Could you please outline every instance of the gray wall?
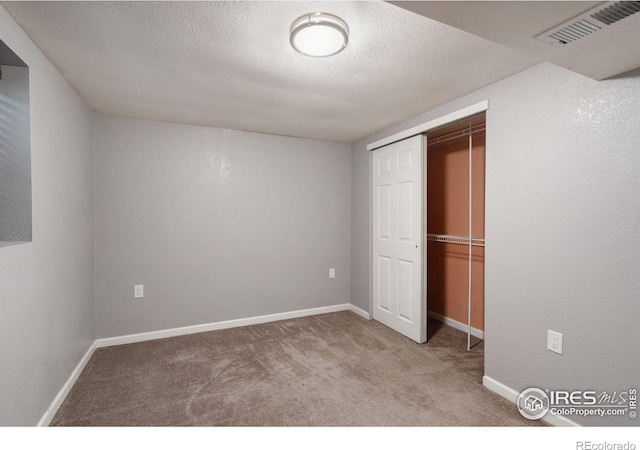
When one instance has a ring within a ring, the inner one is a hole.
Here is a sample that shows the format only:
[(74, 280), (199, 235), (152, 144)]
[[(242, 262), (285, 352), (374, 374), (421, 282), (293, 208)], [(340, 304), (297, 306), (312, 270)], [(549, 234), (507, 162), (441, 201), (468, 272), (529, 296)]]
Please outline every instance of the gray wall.
[(5, 59), (0, 55), (0, 66), (2, 66), (2, 79), (0, 79), (0, 235), (0, 247), (5, 243), (30, 242), (32, 237), (31, 220), (31, 174), (30, 141), (29, 84), (29, 69), (25, 67), (3, 66)]
[(93, 162), (92, 113), (1, 6), (0, 9), (0, 39), (10, 46), (30, 68), (31, 114), (31, 158), (33, 205), (33, 243), (0, 248), (0, 425), (35, 425), (47, 409), (95, 338), (94, 318), (93, 181)]
[[(640, 316), (640, 150), (640, 70), (610, 80), (597, 82), (544, 63), (352, 145), (352, 304), (369, 310), (369, 158), (366, 143), (486, 99), (491, 103), (487, 116), (485, 297), (486, 331), (485, 374), (517, 391), (533, 386), (554, 389), (626, 390), (640, 386), (640, 328), (637, 323)], [(564, 334), (564, 355), (558, 355), (546, 350), (546, 336), (548, 328)], [(629, 419), (574, 418), (578, 423), (629, 425), (638, 423)]]
[[(346, 144), (132, 119), (96, 114), (96, 292), (98, 337), (109, 337), (345, 303), (349, 303), (350, 194), (350, 145)], [(141, 299), (133, 299), (134, 284), (144, 284), (145, 296)], [(336, 267), (336, 279), (328, 278), (329, 267)]]

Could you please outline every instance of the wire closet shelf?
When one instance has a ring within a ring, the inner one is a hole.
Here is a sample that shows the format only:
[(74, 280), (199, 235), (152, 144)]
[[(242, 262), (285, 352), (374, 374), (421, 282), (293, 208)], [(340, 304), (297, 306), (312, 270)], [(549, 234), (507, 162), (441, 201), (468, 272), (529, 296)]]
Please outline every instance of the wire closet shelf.
[(436, 146), (441, 145), (449, 144), (458, 141), (467, 140), (471, 134), (476, 137), (486, 134), (486, 123), (481, 123), (466, 129), (461, 130), (437, 137), (429, 139), (427, 143), (427, 148)]
[(444, 234), (427, 234), (427, 241), (431, 241), (449, 243), (467, 245), (469, 245), (471, 240), (471, 245), (481, 247), (485, 246), (485, 238), (469, 238), (469, 236), (450, 235)]

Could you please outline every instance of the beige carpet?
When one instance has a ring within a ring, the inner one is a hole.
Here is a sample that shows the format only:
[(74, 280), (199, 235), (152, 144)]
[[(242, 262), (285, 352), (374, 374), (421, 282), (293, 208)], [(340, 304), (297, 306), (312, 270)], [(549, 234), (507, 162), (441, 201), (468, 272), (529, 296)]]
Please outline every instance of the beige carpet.
[(418, 345), (377, 322), (364, 320), (351, 312), (347, 311), (284, 321), (100, 349), (96, 351), (52, 422), (56, 426), (92, 425), (153, 426), (429, 426), (511, 426), (544, 425), (522, 418), (514, 405), (483, 387), (483, 346), (481, 342), (470, 352), (466, 351), (466, 334), (436, 322), (429, 323), (431, 338), (427, 344)]

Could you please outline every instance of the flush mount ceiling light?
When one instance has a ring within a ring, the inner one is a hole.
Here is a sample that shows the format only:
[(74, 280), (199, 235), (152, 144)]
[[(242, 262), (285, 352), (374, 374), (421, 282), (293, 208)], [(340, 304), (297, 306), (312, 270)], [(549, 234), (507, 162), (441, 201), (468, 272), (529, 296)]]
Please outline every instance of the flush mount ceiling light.
[(342, 51), (348, 45), (349, 30), (345, 21), (338, 17), (332, 14), (316, 12), (316, 13), (305, 14), (294, 21), (291, 28), (290, 43), (295, 50), (302, 55), (314, 57), (325, 57), (334, 55)]

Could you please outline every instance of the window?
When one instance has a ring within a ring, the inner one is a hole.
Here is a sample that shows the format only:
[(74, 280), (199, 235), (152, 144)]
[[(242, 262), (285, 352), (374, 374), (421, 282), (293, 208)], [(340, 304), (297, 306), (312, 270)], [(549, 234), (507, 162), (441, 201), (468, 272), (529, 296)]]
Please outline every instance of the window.
[(30, 138), (29, 68), (4, 42), (0, 41), (0, 246), (28, 242), (32, 241), (31, 173)]

